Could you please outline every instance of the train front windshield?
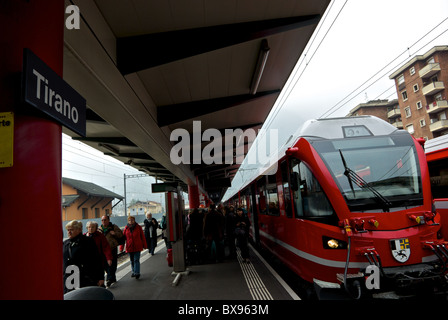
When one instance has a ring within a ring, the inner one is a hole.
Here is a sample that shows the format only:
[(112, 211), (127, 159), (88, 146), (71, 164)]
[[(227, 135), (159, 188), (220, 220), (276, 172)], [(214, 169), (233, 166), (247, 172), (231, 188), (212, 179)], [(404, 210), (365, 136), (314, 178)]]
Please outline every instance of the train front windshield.
[(385, 211), (394, 211), (423, 204), (420, 169), (414, 143), (411, 137), (406, 133), (399, 133), (389, 136), (374, 136), (333, 140), (312, 141), (313, 147), (318, 151), (331, 173), (346, 201), (351, 211), (378, 211), (378, 209)]

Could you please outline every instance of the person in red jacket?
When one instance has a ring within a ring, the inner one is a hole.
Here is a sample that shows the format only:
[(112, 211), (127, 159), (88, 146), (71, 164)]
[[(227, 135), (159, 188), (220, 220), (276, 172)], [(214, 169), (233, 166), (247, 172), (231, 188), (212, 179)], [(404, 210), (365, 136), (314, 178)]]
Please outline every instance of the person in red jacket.
[(132, 216), (128, 216), (128, 223), (124, 229), (123, 234), (126, 240), (126, 251), (129, 255), (130, 260), (131, 264), (132, 273), (131, 277), (136, 277), (134, 278), (139, 279), (140, 275), (140, 255), (142, 250), (147, 248), (146, 240), (145, 239), (143, 230), (141, 226), (135, 222), (135, 218)]
[(88, 232), (85, 235), (92, 238), (95, 242), (101, 257), (103, 268), (105, 271), (107, 268), (107, 266), (111, 266), (113, 258), (111, 249), (106, 237), (98, 229), (98, 224), (92, 220), (87, 223), (87, 228)]

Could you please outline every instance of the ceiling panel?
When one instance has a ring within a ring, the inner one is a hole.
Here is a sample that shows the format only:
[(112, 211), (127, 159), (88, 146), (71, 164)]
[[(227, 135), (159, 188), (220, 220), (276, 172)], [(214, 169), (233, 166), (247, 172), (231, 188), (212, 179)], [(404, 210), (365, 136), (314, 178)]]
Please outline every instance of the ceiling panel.
[[(76, 33), (66, 33), (65, 45), (64, 78), (88, 98), (88, 105), (98, 116), (91, 115), (87, 128), (87, 143), (106, 153), (105, 143), (93, 139), (119, 137), (128, 139), (133, 145), (108, 144), (118, 152), (117, 159), (149, 173), (164, 172), (172, 179), (174, 175), (178, 180), (188, 184), (195, 183), (194, 172), (205, 173), (196, 178), (205, 183), (208, 176), (233, 178), (239, 165), (213, 166), (213, 172), (209, 172), (208, 165), (174, 165), (168, 157), (174, 142), (170, 140), (170, 133), (177, 128), (184, 128), (191, 131), (194, 120), (201, 121), (202, 131), (208, 128), (247, 128), (254, 124), (258, 129), (267, 117), (330, 1), (326, 0), (139, 0), (93, 0), (73, 0), (74, 4), (79, 4), (84, 18), (82, 29)], [(252, 79), (257, 65), (261, 44), (265, 38), (270, 49), (269, 54), (256, 96), (249, 96)], [(162, 125), (159, 120), (167, 120), (176, 110), (183, 115), (168, 125)], [(162, 58), (176, 50), (166, 48), (177, 48), (181, 52), (173, 58), (160, 60), (157, 64), (151, 57)], [(200, 46), (200, 52), (189, 54), (191, 47)], [(132, 67), (126, 70), (120, 66), (130, 61)], [(201, 185), (200, 191), (216, 193), (216, 189), (205, 190)], [(142, 158), (142, 153), (154, 160)], [(124, 41), (134, 46), (123, 46)], [(164, 110), (167, 115), (160, 117)], [(110, 35), (116, 37), (111, 42)], [(240, 149), (237, 155), (244, 154)], [(179, 111), (179, 107), (188, 108)]]

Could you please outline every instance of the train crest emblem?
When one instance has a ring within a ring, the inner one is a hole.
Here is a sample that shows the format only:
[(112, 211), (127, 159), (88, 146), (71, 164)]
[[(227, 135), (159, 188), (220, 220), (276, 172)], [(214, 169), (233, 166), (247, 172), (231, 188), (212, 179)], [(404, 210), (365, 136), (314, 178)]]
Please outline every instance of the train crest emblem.
[(403, 263), (407, 261), (409, 259), (411, 252), (409, 240), (408, 238), (401, 238), (403, 239), (398, 239), (390, 240), (390, 245), (392, 254), (395, 259), (399, 262)]

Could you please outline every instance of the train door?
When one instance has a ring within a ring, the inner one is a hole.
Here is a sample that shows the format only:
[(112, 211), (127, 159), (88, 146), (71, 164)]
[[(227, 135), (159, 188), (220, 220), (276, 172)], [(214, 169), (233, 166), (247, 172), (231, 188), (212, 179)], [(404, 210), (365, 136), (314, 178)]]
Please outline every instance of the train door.
[(441, 218), (441, 232), (444, 239), (448, 239), (448, 167), (447, 163), (448, 149), (445, 148), (440, 151), (427, 155), (429, 172), (431, 181), (431, 189), (434, 200), (434, 205)]
[(259, 244), (259, 236), (258, 219), (257, 210), (255, 204), (255, 186), (256, 185), (252, 184), (248, 187), (247, 192), (247, 202), (248, 206), (247, 208), (250, 219), (251, 225), (252, 237), (253, 241), (257, 247)]
[(285, 212), (286, 217), (288, 218), (292, 218), (293, 214), (291, 198), (290, 186), (289, 177), (289, 171), (288, 164), (286, 160), (284, 160), (280, 165), (281, 175), (282, 181), (281, 181), (283, 192), (283, 205)]

